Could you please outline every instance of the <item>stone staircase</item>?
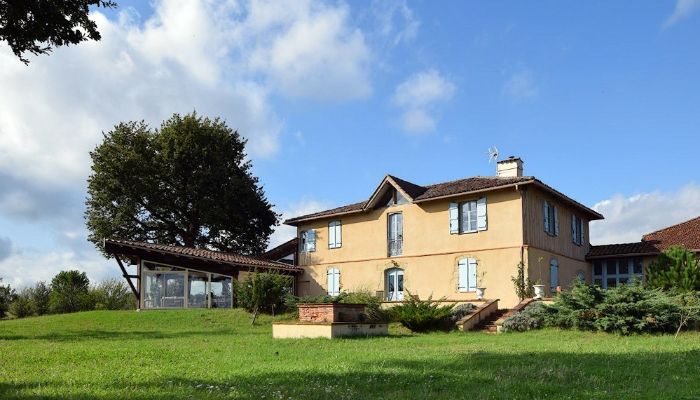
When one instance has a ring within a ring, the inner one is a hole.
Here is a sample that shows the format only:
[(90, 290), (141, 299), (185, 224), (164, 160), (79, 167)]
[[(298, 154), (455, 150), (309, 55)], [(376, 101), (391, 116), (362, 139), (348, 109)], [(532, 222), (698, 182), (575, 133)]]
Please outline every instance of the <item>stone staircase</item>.
[(499, 319), (506, 318), (512, 314), (512, 310), (506, 309), (499, 309), (492, 313), (486, 318), (479, 323), (474, 330), (489, 333), (498, 333), (498, 328), (496, 323)]

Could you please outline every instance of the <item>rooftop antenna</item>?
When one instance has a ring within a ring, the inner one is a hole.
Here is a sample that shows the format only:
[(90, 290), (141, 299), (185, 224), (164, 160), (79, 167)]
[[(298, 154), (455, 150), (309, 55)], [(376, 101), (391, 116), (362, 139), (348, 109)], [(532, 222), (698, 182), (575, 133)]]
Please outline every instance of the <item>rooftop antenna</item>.
[(493, 161), (498, 161), (498, 157), (499, 155), (498, 150), (496, 146), (494, 146), (488, 148), (489, 162), (490, 163)]

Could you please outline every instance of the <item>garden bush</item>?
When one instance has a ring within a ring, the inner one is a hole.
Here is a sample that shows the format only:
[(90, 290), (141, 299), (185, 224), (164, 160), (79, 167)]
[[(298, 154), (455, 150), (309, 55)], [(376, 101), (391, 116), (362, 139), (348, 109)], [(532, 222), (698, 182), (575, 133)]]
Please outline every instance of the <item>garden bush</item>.
[(115, 279), (109, 279), (90, 289), (90, 294), (92, 301), (95, 305), (95, 309), (104, 310), (116, 310), (135, 309), (135, 300), (131, 291), (123, 281)]
[(541, 304), (530, 306), (518, 314), (513, 315), (504, 322), (503, 329), (513, 331), (523, 331), (546, 326), (608, 332), (626, 335), (636, 333), (665, 333), (676, 332), (685, 326), (693, 326), (700, 322), (700, 299), (697, 294), (686, 293), (679, 295), (657, 289), (651, 289), (638, 283), (627, 284), (606, 290), (580, 282), (575, 282), (571, 289), (560, 294), (552, 305), (548, 306)]
[[(4, 318), (15, 295), (15, 291), (11, 288), (9, 284), (5, 285), (0, 284), (0, 318)], [(0, 278), (0, 282), (2, 282), (2, 278)]]
[(414, 332), (425, 332), (437, 330), (449, 330), (454, 328), (454, 324), (451, 324), (450, 317), (453, 306), (449, 305), (441, 306), (438, 301), (433, 301), (431, 295), (427, 300), (423, 301), (416, 295), (412, 295), (409, 293), (408, 298), (405, 302), (399, 305), (392, 307), (390, 311), (394, 318), (404, 326)]
[(9, 307), (9, 312), (16, 318), (24, 318), (30, 316), (34, 314), (33, 306), (31, 296), (31, 289), (26, 288), (17, 293)]
[(544, 327), (551, 319), (551, 309), (540, 302), (537, 302), (529, 305), (519, 312), (507, 318), (503, 323), (502, 328), (504, 332), (512, 331), (521, 332)]
[(291, 291), (292, 278), (289, 276), (271, 272), (259, 272), (255, 271), (248, 274), (245, 279), (239, 282), (236, 286), (236, 298), (238, 306), (244, 308), (248, 311), (253, 313), (253, 322), (258, 314), (262, 312), (266, 313), (279, 312), (284, 311), (285, 299)]
[(695, 254), (681, 246), (672, 246), (657, 257), (645, 270), (646, 285), (653, 288), (669, 289), (681, 291), (700, 291), (700, 262)]
[(457, 322), (468, 315), (473, 313), (476, 308), (475, 304), (466, 303), (455, 306), (451, 309), (450, 316), (450, 320), (453, 324)]
[(89, 280), (85, 273), (74, 270), (68, 271), (61, 271), (52, 279), (51, 288), (51, 292), (49, 298), (49, 308), (52, 313), (67, 313), (94, 309), (94, 304), (89, 294)]

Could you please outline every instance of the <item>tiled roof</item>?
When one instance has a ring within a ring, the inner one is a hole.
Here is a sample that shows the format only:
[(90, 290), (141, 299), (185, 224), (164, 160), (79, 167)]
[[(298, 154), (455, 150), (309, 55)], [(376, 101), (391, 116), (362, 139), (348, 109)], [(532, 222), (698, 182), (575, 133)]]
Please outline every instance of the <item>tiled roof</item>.
[(660, 253), (653, 243), (643, 241), (630, 243), (614, 244), (591, 246), (591, 247), (587, 256), (588, 259), (629, 255), (643, 255), (647, 254), (652, 255)]
[(423, 194), (427, 189), (426, 187), (420, 186), (397, 177), (392, 175), (388, 175), (397, 185), (412, 198), (414, 199), (419, 196)]
[(261, 258), (275, 261), (287, 256), (292, 253), (296, 253), (298, 246), (298, 239), (299, 238), (295, 237), (267, 251), (261, 255)]
[[(104, 244), (108, 252), (126, 251), (130, 249), (152, 251), (168, 255), (184, 256), (197, 259), (220, 262), (237, 266), (252, 267), (257, 267), (282, 270), (296, 271), (301, 269), (290, 265), (278, 262), (250, 256), (238, 255), (238, 254), (174, 245), (169, 245), (114, 239), (105, 239)], [(118, 253), (128, 255), (126, 252)]]
[(674, 245), (680, 245), (690, 250), (700, 250), (700, 216), (692, 219), (663, 229), (644, 235), (642, 240), (652, 242), (661, 252)]
[[(395, 183), (418, 203), (436, 199), (489, 190), (493, 190), (518, 184), (526, 184), (535, 183), (543, 189), (552, 193), (579, 208), (586, 210), (593, 219), (603, 219), (602, 215), (573, 200), (531, 176), (521, 177), (486, 177), (480, 176), (423, 186), (417, 185), (394, 176), (388, 175)], [(293, 225), (302, 221), (306, 221), (315, 219), (364, 211), (367, 201), (364, 201), (319, 212), (287, 219), (284, 223)]]
[(426, 191), (413, 199), (416, 201), (422, 201), (442, 197), (490, 189), (495, 189), (504, 186), (533, 181), (534, 177), (479, 177), (481, 176), (430, 185), (426, 186)]

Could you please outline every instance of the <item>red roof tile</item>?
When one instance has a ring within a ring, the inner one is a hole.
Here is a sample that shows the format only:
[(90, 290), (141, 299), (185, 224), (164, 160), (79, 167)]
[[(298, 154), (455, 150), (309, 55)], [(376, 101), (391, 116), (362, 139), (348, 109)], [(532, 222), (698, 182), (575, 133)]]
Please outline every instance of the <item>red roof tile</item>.
[(586, 257), (589, 259), (597, 258), (614, 257), (637, 255), (654, 255), (659, 253), (659, 250), (651, 243), (643, 241), (639, 242), (591, 246), (588, 254)]
[[(575, 207), (585, 210), (592, 219), (603, 219), (602, 215), (566, 196), (531, 176), (523, 177), (484, 177), (480, 176), (423, 186), (417, 185), (394, 176), (387, 175), (417, 203), (443, 198), (490, 190), (494, 190), (519, 184), (534, 184), (569, 203)], [(367, 201), (356, 203), (310, 214), (287, 219), (284, 223), (294, 225), (300, 222), (333, 216), (355, 213), (365, 211)]]
[[(114, 239), (104, 239), (106, 251), (120, 254), (129, 255), (125, 250), (131, 249), (153, 251), (164, 254), (182, 256), (204, 260), (220, 262), (236, 266), (251, 267), (257, 267), (281, 270), (296, 271), (300, 271), (300, 268), (286, 264), (278, 262), (250, 256), (246, 256), (230, 253), (197, 248), (173, 245), (167, 245), (161, 244)], [(117, 252), (122, 250), (122, 254)]]
[(674, 245), (679, 245), (684, 247), (689, 250), (700, 251), (700, 216), (692, 219), (663, 229), (644, 235), (642, 240), (654, 243), (659, 250), (663, 251)]

